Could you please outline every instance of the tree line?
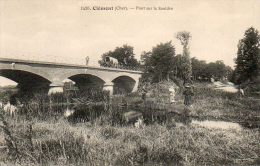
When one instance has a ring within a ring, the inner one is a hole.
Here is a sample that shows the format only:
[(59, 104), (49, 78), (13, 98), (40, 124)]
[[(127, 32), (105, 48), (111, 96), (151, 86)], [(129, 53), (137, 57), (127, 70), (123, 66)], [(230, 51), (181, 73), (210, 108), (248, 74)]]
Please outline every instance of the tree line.
[(248, 81), (252, 81), (259, 76), (260, 65), (260, 36), (258, 31), (252, 27), (245, 31), (243, 39), (239, 40), (238, 45), (237, 57), (235, 60), (235, 66), (234, 72), (230, 66), (225, 65), (223, 61), (219, 60), (207, 63), (206, 61), (195, 58), (196, 57), (190, 58), (189, 43), (191, 38), (191, 34), (185, 31), (179, 32), (175, 36), (180, 42), (183, 47), (183, 51), (182, 54), (176, 54), (176, 50), (174, 44), (170, 41), (158, 44), (149, 51), (142, 52), (140, 62), (135, 57), (133, 46), (125, 45), (115, 48), (115, 50), (102, 54), (99, 64), (102, 66), (113, 67), (112, 64), (108, 65), (104, 58), (108, 56), (117, 59), (120, 67), (125, 68), (142, 70), (144, 73), (142, 79), (145, 81), (154, 82), (158, 82), (177, 78), (181, 79), (184, 83), (190, 83), (194, 80), (203, 81), (209, 81), (212, 77), (215, 80), (230, 80), (237, 84), (241, 84)]
[[(195, 81), (210, 81), (211, 78), (214, 78), (214, 80), (228, 80), (231, 78), (233, 70), (230, 66), (225, 65), (223, 61), (219, 60), (215, 62), (208, 63), (203, 60), (199, 60), (194, 57), (189, 59), (189, 56), (184, 56), (180, 54), (175, 55), (175, 48), (170, 41), (165, 43), (162, 43), (153, 48), (151, 52), (143, 52), (141, 56), (141, 63), (143, 68), (144, 74), (144, 78), (151, 82), (159, 82), (165, 80), (175, 80), (175, 78), (179, 78), (188, 82)], [(192, 80), (188, 80), (189, 78)]]

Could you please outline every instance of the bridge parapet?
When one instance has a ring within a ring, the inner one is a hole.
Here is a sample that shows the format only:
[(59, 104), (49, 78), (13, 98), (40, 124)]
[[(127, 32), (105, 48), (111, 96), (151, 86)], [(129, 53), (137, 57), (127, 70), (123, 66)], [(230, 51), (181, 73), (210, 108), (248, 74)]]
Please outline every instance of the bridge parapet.
[(41, 65), (56, 66), (73, 67), (89, 69), (101, 70), (105, 70), (119, 72), (124, 72), (140, 74), (144, 73), (142, 71), (134, 70), (123, 69), (119, 68), (105, 67), (99, 66), (101, 67), (93, 66), (84, 65), (74, 64), (62, 63), (50, 62), (40, 61), (26, 60), (18, 59), (4, 58), (0, 58), (0, 62), (20, 63), (23, 64), (37, 64)]

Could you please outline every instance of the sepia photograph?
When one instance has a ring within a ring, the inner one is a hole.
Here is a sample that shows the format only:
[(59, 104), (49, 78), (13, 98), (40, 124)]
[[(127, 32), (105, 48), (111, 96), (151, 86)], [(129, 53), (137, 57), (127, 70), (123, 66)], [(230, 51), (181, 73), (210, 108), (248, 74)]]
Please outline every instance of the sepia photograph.
[(260, 166), (260, 0), (54, 0), (0, 0), (0, 166), (113, 166), (188, 166), (217, 165)]

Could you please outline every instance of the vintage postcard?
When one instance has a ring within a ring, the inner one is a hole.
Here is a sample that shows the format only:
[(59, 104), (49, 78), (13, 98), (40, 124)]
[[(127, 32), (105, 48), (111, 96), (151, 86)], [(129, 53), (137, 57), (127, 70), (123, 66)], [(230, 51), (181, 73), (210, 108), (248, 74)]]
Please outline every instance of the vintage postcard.
[(260, 43), (260, 0), (254, 0), (55, 0), (0, 0), (0, 165), (118, 165), (199, 165), (260, 165)]

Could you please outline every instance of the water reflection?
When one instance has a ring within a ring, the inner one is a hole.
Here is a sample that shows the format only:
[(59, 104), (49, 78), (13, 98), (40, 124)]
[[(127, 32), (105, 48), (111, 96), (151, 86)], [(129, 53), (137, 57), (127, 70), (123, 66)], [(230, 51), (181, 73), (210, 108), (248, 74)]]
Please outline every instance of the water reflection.
[(203, 121), (192, 120), (192, 122), (190, 123), (195, 124), (206, 128), (215, 129), (233, 129), (240, 130), (242, 129), (241, 125), (240, 125), (237, 123), (232, 122), (220, 121), (205, 120)]
[[(154, 110), (144, 111), (134, 108), (135, 110), (142, 113), (144, 117), (144, 122), (148, 125), (156, 122), (164, 124), (165, 123), (169, 123), (168, 121), (174, 120), (175, 124), (186, 125), (196, 125), (207, 128), (212, 129), (222, 129), (226, 130), (231, 129), (240, 130), (244, 128), (244, 127), (249, 128), (241, 122), (238, 123), (225, 121), (209, 120), (198, 120), (199, 117), (195, 117), (191, 116), (189, 108), (185, 107), (180, 113), (172, 112), (164, 113), (166, 112), (158, 111)], [(63, 116), (67, 118), (71, 122), (77, 123), (78, 122), (83, 122), (92, 121), (98, 118), (103, 114), (109, 113), (105, 110), (111, 110), (105, 107), (107, 106), (103, 104), (94, 105), (78, 104), (70, 104), (63, 107)], [(131, 111), (126, 108), (118, 112), (117, 108), (110, 108), (116, 113), (113, 113), (113, 119), (115, 119), (115, 123), (121, 124), (122, 117), (121, 113)], [(253, 126), (251, 124), (251, 128), (258, 128)], [(109, 115), (104, 115), (107, 116)]]
[(98, 118), (104, 113), (106, 109), (104, 104), (71, 104), (64, 106), (63, 104), (62, 109), (63, 118), (64, 116), (68, 121), (72, 123), (76, 123), (87, 122), (92, 121)]

